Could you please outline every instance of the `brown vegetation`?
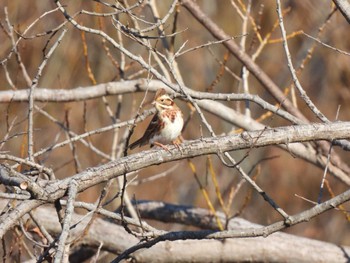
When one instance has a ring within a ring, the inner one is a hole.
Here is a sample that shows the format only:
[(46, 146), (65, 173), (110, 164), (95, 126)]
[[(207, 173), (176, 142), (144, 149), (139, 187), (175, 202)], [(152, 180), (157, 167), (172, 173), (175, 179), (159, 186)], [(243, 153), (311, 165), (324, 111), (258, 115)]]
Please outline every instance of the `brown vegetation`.
[[(225, 0), (215, 1), (170, 0), (166, 1), (37, 1), (4, 0), (0, 6), (0, 62), (0, 117), (1, 199), (0, 231), (3, 242), (0, 248), (4, 261), (22, 261), (32, 258), (67, 260), (68, 255), (77, 262), (83, 259), (80, 253), (111, 260), (141, 240), (145, 241), (133, 256), (139, 261), (150, 261), (146, 250), (141, 249), (165, 240), (186, 239), (192, 247), (210, 249), (212, 240), (240, 236), (235, 232), (224, 232), (241, 227), (233, 221), (244, 219), (266, 227), (267, 235), (280, 230), (293, 235), (278, 234), (280, 238), (320, 248), (332, 248), (331, 242), (340, 247), (333, 255), (344, 261), (349, 260), (350, 233), (348, 195), (342, 196), (350, 186), (349, 146), (346, 121), (350, 119), (350, 65), (349, 61), (350, 39), (348, 17), (336, 8), (343, 1), (283, 1), (281, 8), (276, 1)], [(144, 147), (126, 152), (125, 147), (142, 135), (154, 111), (149, 104), (157, 88), (164, 88), (175, 97), (187, 120), (183, 133), (184, 143), (179, 149), (170, 146), (172, 154), (161, 149)], [(276, 257), (264, 257), (258, 250), (254, 258), (248, 252), (240, 258), (227, 258), (224, 251), (221, 259), (243, 261), (295, 260), (284, 250), (291, 244), (287, 242)], [(111, 227), (128, 241), (117, 245), (96, 242), (108, 233), (93, 232)], [(146, 200), (182, 205), (178, 207), (165, 206), (149, 213)], [(92, 210), (85, 225), (78, 224), (81, 231), (69, 230), (75, 219)], [(244, 234), (263, 246), (265, 241), (247, 230)], [(191, 218), (185, 206), (205, 209)], [(319, 200), (324, 205), (317, 213), (312, 209)], [(51, 213), (56, 222), (39, 221)], [(162, 258), (163, 248), (159, 247), (152, 256)], [(275, 246), (282, 241), (277, 238), (266, 245)], [(141, 231), (139, 219), (149, 223)], [(220, 260), (215, 252), (215, 258), (196, 258), (204, 260)], [(331, 198), (335, 198), (337, 209), (332, 209)], [(265, 137), (272, 140), (265, 144), (258, 140)], [(305, 237), (326, 242), (308, 241), (298, 237)], [(175, 251), (183, 244), (171, 243)], [(331, 133), (328, 127), (337, 127), (337, 132)], [(191, 253), (178, 261), (196, 256)], [(289, 50), (291, 62), (285, 57)], [(322, 123), (314, 127), (309, 123)], [(334, 122), (344, 120), (344, 125)], [(316, 127), (325, 132), (319, 134)], [(279, 15), (284, 15), (279, 24)], [(258, 227), (249, 225), (242, 228)]]

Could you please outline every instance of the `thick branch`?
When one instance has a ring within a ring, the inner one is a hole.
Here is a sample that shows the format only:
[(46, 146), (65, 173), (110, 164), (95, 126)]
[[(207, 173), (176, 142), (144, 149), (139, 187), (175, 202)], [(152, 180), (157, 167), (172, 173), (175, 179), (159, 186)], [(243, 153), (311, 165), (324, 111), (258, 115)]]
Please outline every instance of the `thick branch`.
[[(91, 86), (68, 89), (54, 89), (38, 88), (34, 90), (33, 97), (34, 101), (49, 102), (58, 102), (56, 103), (67, 102), (80, 101), (99, 98), (110, 95), (118, 95), (138, 92), (143, 91), (155, 91), (160, 88), (166, 89), (171, 94), (175, 92), (160, 80), (137, 79), (136, 80), (129, 80), (125, 81), (104, 83)], [(278, 107), (269, 103), (262, 99), (257, 95), (248, 94), (222, 93), (213, 93), (196, 91), (186, 87), (182, 88), (194, 99), (202, 100), (206, 99), (210, 100), (231, 101), (242, 101), (246, 100), (254, 102), (262, 108), (277, 114), (295, 124), (302, 124), (303, 122), (294, 116)], [(0, 91), (0, 103), (19, 102), (28, 102), (28, 90), (7, 90), (5, 91)]]
[[(170, 258), (176, 258), (177, 262), (214, 262), (255, 261), (273, 262), (300, 261), (300, 260), (318, 262), (346, 262), (346, 255), (350, 254), (350, 247), (341, 247), (328, 243), (279, 232), (267, 237), (228, 239), (223, 242), (220, 240), (182, 240), (175, 242), (162, 242), (157, 244), (149, 249), (136, 252), (133, 256), (138, 262), (149, 262), (157, 258), (160, 262), (164, 262)], [(101, 243), (103, 243), (102, 250), (114, 253), (119, 254), (135, 244), (139, 243), (139, 239), (129, 234), (120, 226), (97, 217), (88, 233), (80, 240), (80, 244), (91, 249), (96, 250)], [(157, 210), (157, 213), (153, 212), (153, 216), (147, 216), (156, 220), (160, 220), (159, 215), (172, 214), (183, 215), (177, 217), (178, 222), (182, 223), (181, 218), (193, 218), (188, 221), (188, 224), (197, 225), (199, 217), (203, 222), (209, 222), (212, 216), (210, 212), (204, 209), (192, 208), (172, 205), (156, 202), (144, 203), (138, 207), (142, 215), (146, 215), (147, 211), (150, 213), (150, 209)], [(59, 235), (61, 231), (61, 227), (55, 215), (55, 210), (51, 207), (46, 206), (34, 210), (33, 213), (38, 219), (39, 223), (51, 234), (55, 236)], [(253, 224), (241, 218), (233, 218), (229, 224), (229, 229), (237, 231), (247, 229), (261, 228), (261, 225)], [(76, 227), (72, 229), (72, 236), (80, 235), (89, 220), (89, 216), (82, 220), (83, 215), (73, 214), (73, 222), (81, 221)], [(225, 216), (218, 212), (218, 216), (224, 220)], [(0, 202), (1, 209), (5, 204), (5, 202)], [(79, 253), (78, 247), (74, 253)], [(210, 253), (203, 253), (203, 251), (210, 251)]]
[[(100, 243), (103, 242), (103, 249), (116, 254), (121, 252), (140, 241), (137, 238), (127, 233), (123, 227), (111, 222), (108, 222), (100, 218), (96, 218), (87, 234), (79, 241), (82, 244), (88, 246), (93, 249), (97, 249)], [(59, 236), (62, 231), (61, 225), (58, 220), (55, 209), (53, 207), (43, 206), (32, 211), (34, 215), (38, 220), (38, 221), (48, 232), (54, 236)], [(92, 215), (90, 216), (85, 216), (74, 213), (72, 215), (72, 223), (77, 225), (70, 230), (71, 239), (73, 240), (80, 236), (83, 232)], [(0, 201), (1, 208), (4, 204), (4, 201)], [(80, 222), (79, 225), (75, 223)]]
[[(138, 244), (127, 250), (112, 262), (118, 262), (122, 259), (142, 248), (152, 248), (159, 251), (169, 250), (169, 244), (160, 241), (173, 240), (185, 240), (186, 245), (192, 244), (196, 247), (198, 247), (189, 240), (194, 239), (216, 239), (234, 237), (256, 237), (260, 236), (260, 238), (248, 239), (235, 239), (233, 244), (238, 244), (241, 240), (252, 241), (253, 249), (244, 250), (243, 254), (237, 253), (234, 261), (243, 261), (247, 257), (257, 256), (256, 260), (263, 261), (300, 261), (300, 259), (311, 258), (307, 261), (319, 261), (322, 257), (318, 260), (316, 258), (325, 252), (321, 248), (323, 242), (313, 244), (319, 249), (317, 253), (310, 253), (310, 250), (302, 246), (298, 247), (295, 242), (299, 242), (284, 234), (280, 233), (272, 236), (281, 242), (277, 245), (262, 245), (269, 241), (268, 238), (262, 240), (261, 236), (266, 237), (271, 234), (286, 227), (285, 222), (278, 222), (265, 227), (252, 224), (247, 224), (247, 222), (239, 219), (235, 219), (230, 222), (228, 231), (188, 231), (170, 232), (150, 241)], [(327, 207), (330, 209), (343, 202), (350, 199), (350, 189), (348, 191), (326, 202), (301, 213), (291, 217), (291, 225), (299, 223), (318, 215), (319, 211)], [(173, 212), (173, 219), (181, 210), (181, 214), (178, 218), (186, 217), (189, 219), (195, 218), (194, 214), (196, 209), (189, 209), (191, 213), (185, 208), (172, 205), (167, 205), (163, 203), (156, 203), (153, 206), (157, 211), (151, 215), (170, 213), (170, 217)], [(338, 262), (347, 262), (349, 248), (341, 248), (334, 246), (335, 257), (338, 257)], [(231, 247), (229, 255), (227, 255), (220, 250), (217, 254), (214, 252), (218, 258), (225, 256), (225, 260), (221, 259), (222, 262), (233, 261), (226, 258), (226, 256), (234, 254)], [(262, 260), (266, 255), (265, 253), (270, 247), (280, 246), (279, 253), (267, 253), (267, 258)], [(135, 254), (144, 255), (150, 255), (149, 249), (139, 251)], [(204, 253), (191, 249), (190, 255), (201, 255)], [(213, 248), (208, 248), (204, 250), (200, 244), (198, 248), (200, 251), (213, 251)], [(207, 255), (205, 254), (203, 258), (199, 258), (199, 262), (206, 261)], [(291, 253), (291, 249), (297, 248), (295, 253)], [(199, 217), (205, 217), (202, 210)], [(218, 213), (218, 217), (225, 218), (222, 214)], [(303, 245), (309, 246), (308, 241)], [(225, 241), (231, 244), (230, 239)], [(141, 212), (144, 207), (140, 206)], [(193, 242), (198, 244), (198, 241)]]
[[(174, 146), (169, 146), (170, 152), (160, 149), (154, 149), (130, 155), (95, 168), (90, 168), (83, 172), (63, 180), (47, 182), (44, 188), (44, 193), (42, 197), (46, 202), (52, 202), (64, 196), (72, 179), (74, 179), (79, 182), (78, 189), (78, 193), (93, 186), (117, 177), (121, 175), (153, 165), (209, 154), (213, 154), (236, 150), (280, 144), (288, 144), (292, 143), (319, 140), (329, 140), (345, 138), (350, 138), (350, 122), (337, 122), (330, 124), (315, 124), (284, 127), (251, 132), (243, 132), (242, 134), (226, 136), (205, 138), (191, 141), (186, 141), (178, 148)], [(17, 209), (4, 215), (0, 216), (0, 222), (4, 222), (0, 228), (0, 238), (16, 223), (18, 219), (35, 207), (41, 205), (44, 201), (32, 200), (26, 201), (27, 206), (21, 206), (21, 210)], [(347, 174), (345, 177), (338, 178), (348, 185), (350, 185), (350, 179)], [(36, 197), (40, 199), (40, 194)], [(12, 220), (8, 220), (9, 216)]]
[[(264, 125), (246, 117), (238, 112), (215, 100), (233, 101), (236, 100), (248, 100), (258, 104), (264, 109), (272, 112), (278, 115), (294, 124), (302, 124), (302, 121), (280, 108), (270, 104), (263, 100), (259, 96), (248, 94), (234, 94), (212, 93), (195, 91), (185, 87), (183, 87), (190, 96), (196, 99), (197, 104), (203, 109), (234, 125), (247, 130), (255, 130), (264, 128)], [(87, 87), (64, 90), (44, 89), (36, 89), (34, 95), (34, 100), (39, 101), (61, 102), (85, 100), (89, 99), (98, 98), (102, 96), (123, 94), (149, 90), (155, 91), (159, 88), (164, 88), (171, 93), (175, 93), (162, 82), (158, 80), (153, 80), (139, 79), (137, 80), (105, 83)], [(289, 146), (287, 150), (292, 154), (324, 169), (325, 163), (315, 155), (311, 148), (304, 148), (301, 144)], [(21, 101), (27, 101), (28, 97), (27, 90), (9, 90), (7, 91), (0, 91), (0, 102)], [(82, 138), (134, 123), (134, 119), (126, 122), (122, 122), (86, 133), (82, 135), (71, 137), (71, 141), (81, 140)], [(330, 165), (330, 172), (337, 177), (344, 177), (344, 172), (336, 165)], [(350, 144), (344, 140), (334, 140), (334, 144), (340, 146), (345, 150), (350, 150)], [(49, 148), (43, 149), (34, 155), (36, 156), (45, 152), (65, 145), (68, 141), (64, 141)]]
[(133, 256), (137, 262), (149, 262), (156, 257), (160, 262), (164, 262), (171, 258), (175, 258), (177, 262), (336, 262), (343, 263), (348, 262), (348, 257), (350, 249), (319, 241), (303, 238), (295, 238), (290, 235), (279, 233), (267, 238), (260, 237), (252, 238), (228, 239), (224, 241), (216, 240), (188, 240), (173, 242), (162, 242), (149, 249), (138, 252)]
[[(288, 126), (279, 128), (265, 129), (257, 131), (246, 132), (236, 135), (232, 135), (217, 137), (209, 137), (196, 140), (186, 141), (178, 148), (174, 146), (168, 146), (170, 152), (157, 148), (150, 150), (144, 151), (116, 160), (95, 168), (90, 168), (85, 171), (74, 176), (74, 178), (79, 182), (78, 191), (84, 190), (94, 185), (104, 182), (117, 176), (150, 166), (172, 161), (190, 158), (202, 155), (238, 150), (281, 144), (286, 145), (293, 143), (320, 140), (326, 140), (331, 141), (335, 139), (345, 139), (350, 138), (350, 122), (337, 122), (329, 124), (314, 124), (294, 126)], [(71, 178), (67, 178), (63, 180), (54, 182), (49, 182), (45, 189), (45, 193), (42, 197), (49, 201), (53, 201), (62, 197), (64, 193), (68, 188)], [(345, 178), (338, 178), (350, 186), (350, 177)]]
[[(161, 81), (157, 80), (138, 79), (125, 81), (104, 83), (92, 86), (84, 87), (80, 87), (72, 89), (54, 89), (38, 88), (33, 91), (33, 98), (35, 101), (48, 102), (66, 102), (79, 101), (99, 98), (110, 95), (118, 95), (150, 90), (155, 91), (160, 88), (164, 88), (170, 93), (174, 93), (174, 91)], [(182, 87), (192, 98), (201, 100), (206, 99), (226, 101), (241, 101), (246, 100), (254, 102), (263, 108), (272, 112), (279, 114), (286, 119), (296, 124), (300, 124), (304, 123), (297, 118), (277, 107), (265, 101), (258, 96), (249, 94), (241, 94), (229, 93), (231, 94), (214, 93), (195, 91), (186, 87)], [(0, 103), (19, 102), (28, 102), (28, 90), (6, 90), (4, 91), (0, 91)]]
[[(169, 146), (170, 153), (162, 149), (154, 149), (134, 154), (106, 164), (96, 168), (91, 168), (74, 176), (79, 183), (78, 190), (82, 191), (92, 186), (124, 174), (150, 166), (172, 161), (184, 159), (207, 154), (214, 154), (222, 152), (245, 149), (249, 149), (253, 147), (261, 147), (270, 145), (283, 144), (287, 145), (291, 143), (319, 140), (329, 140), (350, 138), (350, 122), (338, 122), (330, 124), (315, 124), (283, 127), (250, 132), (243, 132), (242, 134), (217, 137), (215, 138), (211, 137), (184, 142), (179, 149), (174, 146)], [(61, 197), (63, 193), (67, 188), (71, 178), (68, 178), (55, 183), (49, 187), (53, 190), (48, 189), (48, 195), (54, 200)], [(346, 184), (350, 185), (350, 177), (345, 178), (341, 178)]]

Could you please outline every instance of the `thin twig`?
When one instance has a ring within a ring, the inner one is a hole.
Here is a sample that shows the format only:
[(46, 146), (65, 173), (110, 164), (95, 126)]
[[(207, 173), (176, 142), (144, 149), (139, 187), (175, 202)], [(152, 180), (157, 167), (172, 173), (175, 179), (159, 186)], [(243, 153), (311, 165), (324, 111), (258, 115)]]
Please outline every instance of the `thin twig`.
[(61, 234), (59, 238), (58, 245), (54, 259), (53, 263), (67, 262), (68, 256), (69, 244), (66, 244), (66, 240), (68, 239), (70, 227), (74, 210), (74, 201), (76, 197), (78, 189), (77, 185), (78, 185), (77, 181), (73, 179), (72, 179), (69, 185), (68, 191), (68, 195), (67, 204), (65, 215), (63, 222), (62, 230)]
[(60, 35), (57, 40), (50, 49), (47, 54), (46, 53), (42, 62), (39, 66), (36, 75), (32, 80), (32, 84), (29, 89), (28, 102), (29, 100), (28, 111), (28, 155), (29, 161), (34, 161), (34, 143), (33, 139), (34, 123), (33, 115), (34, 107), (34, 91), (37, 86), (43, 70), (45, 67), (49, 59), (62, 40), (64, 36), (68, 29), (64, 29)]
[(279, 17), (279, 25), (280, 27), (283, 40), (283, 45), (287, 61), (287, 64), (293, 80), (295, 86), (298, 90), (300, 94), (300, 96), (313, 113), (322, 121), (326, 123), (330, 122), (325, 116), (316, 106), (308, 96), (303, 88), (300, 83), (295, 70), (291, 59), (291, 55), (289, 50), (288, 45), (286, 33), (284, 26), (280, 0), (276, 0), (278, 19)]
[(289, 226), (290, 226), (309, 220), (329, 210), (334, 208), (347, 201), (350, 200), (350, 190), (349, 190), (321, 204), (315, 206), (298, 214), (293, 215), (289, 217), (290, 220), (287, 226), (283, 220), (264, 227), (258, 228), (239, 229), (238, 231), (233, 230), (221, 231), (214, 230), (194, 231), (188, 231), (170, 232), (151, 240), (144, 242), (142, 242), (126, 250), (111, 262), (114, 263), (119, 262), (138, 250), (151, 247), (160, 242), (165, 241), (185, 240), (196, 239), (219, 239), (239, 237), (256, 237), (261, 236), (266, 237)]
[[(331, 160), (331, 154), (333, 146), (333, 139), (330, 145), (329, 150), (327, 157), (327, 160), (323, 175), (320, 187), (320, 189), (318, 197), (318, 202), (316, 203), (320, 204), (322, 199), (324, 185), (326, 178), (326, 177), (328, 170), (329, 164)], [(338, 106), (338, 109), (336, 115), (335, 121), (337, 121), (339, 116), (340, 108), (340, 106)]]
[(311, 39), (312, 39), (323, 46), (324, 46), (332, 50), (344, 55), (350, 56), (350, 53), (339, 49), (325, 43), (320, 40), (319, 39), (312, 36), (304, 32), (302, 32), (304, 35)]

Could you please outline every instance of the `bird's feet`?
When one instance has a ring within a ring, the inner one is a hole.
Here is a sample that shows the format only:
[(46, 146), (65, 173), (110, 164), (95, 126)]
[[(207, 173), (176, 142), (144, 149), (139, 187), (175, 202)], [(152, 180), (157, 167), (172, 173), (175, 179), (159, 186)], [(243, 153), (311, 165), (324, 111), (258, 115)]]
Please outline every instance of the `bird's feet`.
[(152, 143), (156, 146), (160, 147), (167, 151), (171, 153), (167, 146), (163, 144), (158, 142), (156, 142)]
[[(179, 150), (180, 150), (181, 153), (182, 151), (180, 146), (181, 142), (179, 139), (178, 139), (174, 140), (173, 139), (172, 144)], [(167, 146), (163, 144), (158, 142), (156, 142), (152, 143), (156, 146), (160, 147), (169, 152), (170, 154), (171, 152)]]

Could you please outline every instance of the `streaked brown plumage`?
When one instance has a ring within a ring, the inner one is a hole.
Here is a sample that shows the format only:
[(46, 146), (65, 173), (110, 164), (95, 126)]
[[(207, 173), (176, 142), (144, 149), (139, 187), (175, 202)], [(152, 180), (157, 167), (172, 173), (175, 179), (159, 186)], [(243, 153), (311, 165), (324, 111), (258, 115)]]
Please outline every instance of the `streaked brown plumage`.
[(183, 115), (180, 109), (169, 96), (164, 89), (159, 89), (156, 94), (154, 100), (153, 105), (157, 108), (157, 113), (153, 117), (144, 134), (141, 138), (137, 140), (129, 146), (130, 149), (134, 149), (138, 146), (142, 146), (148, 144), (152, 146), (157, 145), (163, 148), (167, 149), (165, 145), (170, 143), (177, 144), (176, 140), (181, 134), (182, 129), (184, 124)]

